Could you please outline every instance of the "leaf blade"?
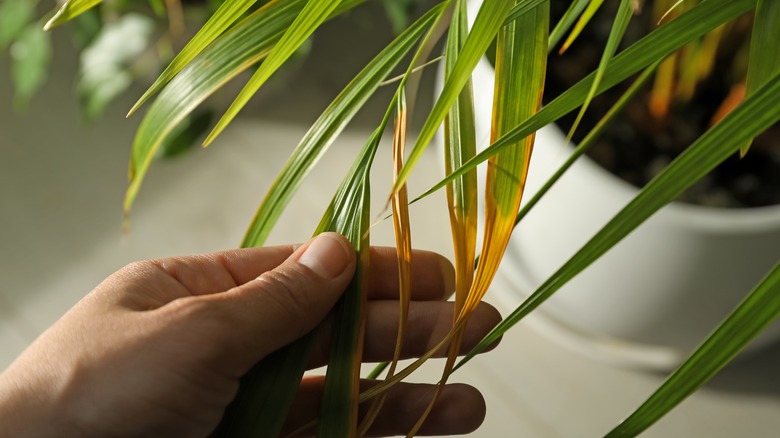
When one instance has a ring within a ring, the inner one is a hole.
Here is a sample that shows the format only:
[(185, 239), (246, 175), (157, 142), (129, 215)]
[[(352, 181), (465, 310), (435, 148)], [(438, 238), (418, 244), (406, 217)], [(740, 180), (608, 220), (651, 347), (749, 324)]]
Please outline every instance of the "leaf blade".
[(276, 44), (258, 69), (222, 117), (204, 142), (204, 146), (209, 145), (224, 129), (234, 118), (250, 99), (271, 76), (308, 38), (328, 17), (339, 5), (342, 0), (309, 0), (281, 38)]
[(605, 437), (635, 437), (653, 424), (699, 388), (729, 362), (754, 338), (766, 327), (780, 316), (780, 262), (767, 275), (719, 326), (683, 364), (669, 376), (665, 382), (636, 410), (618, 426), (608, 433)]

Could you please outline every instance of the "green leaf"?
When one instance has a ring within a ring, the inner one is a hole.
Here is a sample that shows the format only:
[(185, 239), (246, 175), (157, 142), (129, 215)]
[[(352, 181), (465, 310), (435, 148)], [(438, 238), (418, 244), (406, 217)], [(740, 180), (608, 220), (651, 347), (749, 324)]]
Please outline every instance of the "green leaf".
[(108, 104), (128, 88), (134, 80), (131, 67), (137, 59), (151, 44), (155, 26), (154, 20), (146, 16), (133, 13), (123, 14), (118, 20), (106, 24), (92, 43), (81, 52), (77, 88), (86, 117), (92, 119), (100, 115)]
[(574, 163), (580, 157), (592, 147), (596, 144), (601, 135), (606, 129), (632, 100), (652, 76), (658, 67), (660, 60), (643, 71), (642, 73), (585, 137), (577, 146), (570, 156), (560, 167), (544, 184), (524, 206), (517, 215), (515, 221), (515, 226), (519, 223), (543, 197), (547, 192)]
[(500, 0), (485, 0), (478, 13), (472, 29), (467, 38), (449, 78), (445, 83), (441, 93), (423, 126), (416, 142), (405, 165), (392, 189), (393, 193), (397, 192), (406, 180), (440, 125), (448, 113), (451, 107), (470, 78), (473, 70), (497, 34), (514, 5), (512, 1)]
[(579, 18), (568, 38), (563, 44), (560, 50), (561, 54), (570, 46), (589, 22), (603, 3), (604, 0), (590, 0), (590, 2), (585, 10)]
[[(746, 96), (750, 96), (768, 80), (780, 71), (780, 58), (777, 54), (777, 43), (780, 39), (780, 2), (775, 0), (758, 0), (754, 15), (746, 87)], [(748, 151), (752, 139), (740, 148), (740, 156), (744, 157)]]
[(345, 88), (315, 122), (298, 145), (272, 185), (259, 208), (249, 228), (242, 244), (244, 247), (261, 246), (267, 237), (276, 221), (304, 178), (353, 117), (386, 78), (442, 12), (442, 6), (436, 6), (418, 20), (391, 43), (366, 66)]
[(653, 424), (699, 388), (729, 362), (765, 328), (780, 316), (780, 262), (770, 272), (689, 358), (670, 376), (658, 390), (622, 423), (605, 436), (610, 437), (635, 437)]
[(49, 36), (36, 25), (32, 24), (28, 26), (20, 33), (10, 49), (12, 63), (11, 71), (15, 92), (15, 105), (20, 109), (24, 107), (45, 82), (47, 77), (52, 55), (52, 44)]
[(342, 0), (309, 0), (279, 41), (274, 47), (243, 89), (222, 117), (204, 142), (204, 146), (210, 144), (225, 128), (258, 90), (287, 59), (294, 54), (297, 50), (328, 17), (336, 8)]
[(614, 55), (629, 23), (633, 12), (631, 3), (635, 0), (621, 0), (606, 46), (599, 63), (592, 83), (587, 96), (567, 136), (567, 141), (570, 141), (584, 114), (595, 95), (597, 90), (603, 79), (604, 73), (610, 61)]
[(176, 56), (156, 80), (134, 105), (127, 115), (131, 115), (152, 96), (159, 91), (183, 68), (191, 61), (206, 47), (218, 37), (256, 2), (256, 0), (225, 0), (198, 32)]
[(25, 28), (34, 18), (35, 10), (35, 6), (34, 2), (27, 0), (5, 0), (0, 3), (0, 51), (3, 51), (12, 42), (18, 37)]
[[(169, 135), (173, 128), (209, 96), (237, 75), (262, 59), (279, 39), (300, 10), (303, 0), (294, 0), (283, 2), (273, 2), (255, 12), (216, 40), (190, 62), (161, 92), (143, 119), (134, 140), (129, 169), (130, 184), (126, 193), (124, 206), (125, 214), (129, 212), (153, 157), (163, 140)], [(365, 0), (343, 0), (342, 5), (332, 14), (336, 15), (352, 8)]]
[[(354, 407), (344, 400), (345, 394), (349, 394), (350, 400), (357, 401), (357, 380), (351, 363), (343, 364), (338, 362), (360, 360), (356, 350), (361, 344), (356, 336), (356, 329), (361, 322), (360, 315), (365, 292), (368, 268), (369, 227), (369, 171), (384, 128), (387, 122), (386, 117), (381, 126), (371, 136), (342, 183), (313, 235), (329, 231), (336, 231), (348, 238), (358, 253), (358, 262), (355, 275), (335, 309), (337, 315), (333, 334), (334, 340), (326, 382), (323, 408), (332, 407), (338, 401), (339, 417), (335, 418), (335, 413), (329, 411), (324, 426), (322, 421), (318, 422), (321, 428), (340, 428), (351, 419), (345, 417)], [(228, 407), (215, 435), (228, 437), (241, 436), (279, 436), (305, 370), (318, 333), (319, 327), (306, 336), (265, 358), (242, 378), (237, 396)], [(347, 434), (336, 434), (323, 436), (347, 436)]]
[(505, 20), (505, 24), (508, 24), (514, 21), (543, 3), (550, 0), (531, 0), (529, 1), (518, 1), (517, 3), (510, 12)]
[(557, 46), (563, 36), (572, 26), (588, 4), (590, 0), (573, 0), (569, 7), (551, 32), (549, 41), (548, 42), (550, 50), (556, 46)]
[[(596, 95), (601, 93), (657, 61), (664, 58), (684, 45), (717, 27), (751, 10), (756, 5), (756, 0), (710, 0), (699, 4), (677, 18), (661, 26), (619, 54), (609, 63)], [(502, 149), (523, 138), (563, 116), (583, 103), (594, 79), (596, 73), (592, 73), (556, 98), (535, 115), (519, 125), (497, 140), (484, 150), (413, 201), (421, 199), (440, 189), (455, 178), (472, 169)]]
[(662, 207), (667, 204), (739, 149), (744, 142), (762, 132), (780, 119), (780, 106), (776, 103), (780, 97), (780, 75), (777, 75), (765, 85), (699, 138), (641, 190), (635, 198), (625, 207), (523, 303), (486, 336), (459, 364), (459, 367), (500, 337), (506, 331), (545, 301), (559, 289), (607, 251)]
[(349, 239), (355, 247), (360, 261), (356, 273), (344, 294), (334, 308), (334, 323), (333, 336), (323, 393), (322, 403), (316, 436), (327, 437), (356, 437), (360, 370), (363, 340), (364, 310), (367, 295), (370, 213), (370, 168), (389, 119), (386, 115), (383, 121), (370, 137), (353, 167), (337, 192), (319, 227), (323, 231), (337, 231)]
[(44, 26), (44, 30), (48, 31), (59, 25), (72, 19), (90, 9), (98, 5), (103, 0), (68, 0)]

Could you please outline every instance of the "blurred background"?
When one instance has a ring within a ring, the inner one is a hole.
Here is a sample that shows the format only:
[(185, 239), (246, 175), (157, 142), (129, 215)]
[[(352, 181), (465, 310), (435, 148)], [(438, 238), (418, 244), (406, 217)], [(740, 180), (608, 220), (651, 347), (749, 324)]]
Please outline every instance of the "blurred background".
[[(351, 78), (393, 37), (395, 26), (423, 10), (425, 2), (398, 2), (389, 10), (376, 0), (328, 23), (312, 38), (310, 46), (263, 89), (213, 146), (201, 150), (197, 137), (183, 140), (154, 163), (135, 204), (128, 231), (123, 232), (122, 203), (127, 181), (128, 158), (133, 136), (146, 108), (127, 120), (124, 115), (158, 73), (157, 56), (178, 50), (203, 12), (185, 10), (181, 36), (168, 38), (173, 25), (150, 9), (138, 9), (134, 19), (125, 22), (114, 17), (108, 22), (119, 23), (108, 37), (82, 22), (83, 29), (59, 28), (46, 35), (46, 43), (33, 34), (17, 40), (10, 38), (12, 17), (9, 4), (18, 0), (0, 0), (0, 241), (0, 369), (4, 368), (37, 336), (108, 275), (133, 260), (213, 251), (236, 246), (270, 183), (308, 127)], [(536, 330), (532, 318), (506, 336), (500, 349), (475, 361), (454, 378), (481, 387), (489, 404), (486, 425), (473, 436), (577, 437), (604, 434), (651, 393), (665, 375), (609, 365), (555, 344)], [(686, 437), (775, 436), (780, 428), (780, 380), (775, 373), (780, 361), (780, 346), (736, 363), (649, 431), (645, 436)], [(269, 244), (305, 241), (313, 230), (347, 167), (385, 110), (392, 88), (386, 86), (362, 111), (308, 179), (269, 239)], [(412, 208), (414, 246), (450, 254), (448, 221), (441, 193)], [(411, 194), (419, 193), (441, 179), (440, 159), (431, 148), (422, 160), (431, 172), (418, 172), (411, 183)], [(389, 144), (385, 141), (373, 179), (375, 193), (382, 194), (390, 188)], [(434, 66), (424, 73), (412, 136), (433, 97)], [(218, 117), (243, 83), (241, 79), (208, 102)], [(386, 221), (377, 225), (371, 236), (374, 244), (392, 244), (392, 225)], [(84, 65), (108, 65), (103, 75), (88, 77)], [(435, 381), (439, 368), (431, 366), (417, 379)], [(207, 130), (208, 112), (191, 122)], [(379, 216), (385, 199), (375, 195), (374, 210)], [(493, 300), (505, 316), (511, 309), (502, 302)], [(104, 58), (83, 48), (102, 48)], [(510, 287), (498, 279), (493, 289)], [(40, 13), (52, 5), (39, 5)]]

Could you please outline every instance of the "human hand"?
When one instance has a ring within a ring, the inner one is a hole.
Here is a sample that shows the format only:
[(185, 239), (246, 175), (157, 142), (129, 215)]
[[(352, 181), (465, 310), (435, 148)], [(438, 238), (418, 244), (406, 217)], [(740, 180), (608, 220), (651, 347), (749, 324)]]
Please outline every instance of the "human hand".
[[(348, 242), (336, 233), (327, 233), (298, 248), (286, 246), (233, 250), (213, 254), (136, 262), (111, 275), (41, 336), (0, 376), (0, 436), (178, 436), (208, 436), (215, 428), (238, 389), (240, 377), (265, 356), (303, 336), (324, 319), (351, 279), (355, 266), (355, 254)], [(453, 269), (445, 259), (431, 252), (416, 251), (413, 272), (413, 295), (403, 357), (420, 356), (444, 337), (452, 323), (452, 304), (442, 300), (453, 288)], [(392, 358), (398, 319), (398, 281), (394, 248), (372, 248), (369, 272), (369, 298), (364, 361), (380, 361)], [(477, 390), (464, 384), (448, 384), (421, 434), (456, 434), (470, 432), (480, 425), (485, 415), (484, 399)], [(382, 412), (371, 431), (372, 435), (403, 434), (412, 427), (433, 395), (435, 386), (400, 383), (389, 392)], [(287, 421), (287, 430), (294, 430), (316, 416), (323, 383), (322, 376), (305, 377)], [(496, 310), (484, 303), (469, 321), (463, 347), (471, 347), (501, 319)], [(312, 368), (326, 363), (328, 330), (322, 330), (322, 338), (312, 357)]]

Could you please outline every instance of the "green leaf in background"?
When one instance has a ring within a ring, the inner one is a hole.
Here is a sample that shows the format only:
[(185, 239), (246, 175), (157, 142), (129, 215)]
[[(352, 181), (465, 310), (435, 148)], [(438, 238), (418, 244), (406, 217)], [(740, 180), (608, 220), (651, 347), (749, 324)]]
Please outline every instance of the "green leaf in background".
[[(774, 0), (758, 0), (754, 16), (746, 85), (746, 96), (750, 96), (768, 80), (780, 71), (780, 57), (777, 53), (777, 45), (780, 41), (780, 1)], [(744, 157), (748, 151), (751, 141), (740, 148), (740, 156)]]
[(44, 30), (48, 31), (61, 24), (70, 20), (92, 8), (98, 5), (103, 0), (68, 0), (44, 26)]
[(128, 88), (132, 84), (134, 77), (130, 67), (151, 44), (155, 26), (154, 21), (146, 16), (129, 12), (117, 20), (106, 24), (92, 43), (82, 51), (80, 58), (79, 76), (77, 86), (85, 116), (89, 119), (93, 119), (100, 115), (108, 104)]
[(595, 76), (585, 100), (567, 136), (567, 142), (570, 141), (579, 124), (602, 81), (607, 66), (614, 55), (621, 41), (630, 21), (633, 11), (632, 6), (633, 0), (621, 0), (621, 2), (611, 29), (605, 49), (603, 53), (596, 71)]
[(158, 92), (183, 68), (206, 47), (218, 37), (244, 13), (257, 0), (226, 0), (201, 28), (198, 32), (176, 56), (156, 80), (134, 105), (129, 112), (128, 117), (132, 114), (152, 96)]
[[(608, 65), (602, 82), (595, 95), (597, 95), (610, 88), (657, 61), (664, 58), (687, 43), (731, 20), (751, 10), (756, 5), (756, 0), (710, 0), (697, 5), (677, 18), (661, 26), (616, 56)], [(487, 148), (417, 198), (413, 202), (424, 198), (442, 188), (453, 179), (474, 168), (505, 147), (556, 120), (583, 103), (596, 74), (592, 73), (557, 97), (534, 116), (522, 123), (494, 142)]]
[(46, 81), (52, 56), (52, 45), (50, 37), (38, 25), (33, 23), (27, 26), (19, 35), (10, 48), (11, 62), (11, 72), (15, 90), (14, 103), (18, 110), (25, 108), (31, 98)]
[(35, 2), (28, 0), (0, 0), (0, 51), (4, 51), (21, 33), (25, 28), (29, 24), (33, 21), (35, 12)]
[(329, 16), (341, 2), (341, 0), (309, 0), (278, 42), (222, 117), (204, 142), (204, 146), (209, 145), (235, 117), (251, 98), (281, 65), (294, 53)]
[(158, 153), (159, 157), (164, 159), (176, 157), (188, 152), (198, 145), (198, 141), (207, 131), (211, 123), (214, 116), (213, 111), (204, 110), (189, 115), (173, 130), (171, 134), (162, 144)]
[(780, 316), (780, 263), (778, 263), (762, 281), (687, 360), (679, 367), (649, 399), (618, 426), (606, 435), (608, 438), (631, 437), (639, 435), (699, 388), (729, 362), (765, 328)]
[[(429, 114), (422, 128), (406, 162), (393, 187), (392, 192), (397, 192), (406, 180), (427, 146), (430, 142), (462, 90), (471, 77), (471, 73), (478, 62), (492, 42), (515, 4), (511, 1), (503, 0), (485, 0), (478, 13), (471, 31), (468, 35), (461, 52), (448, 80), (444, 85), (440, 95)], [(522, 3), (535, 0), (521, 0)]]
[(761, 133), (780, 119), (780, 105), (776, 104), (780, 96), (780, 75), (777, 75), (752, 96), (748, 98), (717, 124), (700, 137), (640, 191), (635, 198), (593, 237), (571, 258), (514, 311), (481, 341), (457, 366), (461, 366), (476, 354), (497, 340), (500, 336), (550, 297), (565, 284), (611, 248), (662, 207), (673, 200), (702, 177), (738, 150), (745, 141)]
[[(190, 62), (159, 94), (142, 121), (134, 140), (129, 169), (130, 184), (125, 196), (124, 211), (128, 214), (153, 157), (163, 140), (169, 135), (173, 128), (209, 96), (237, 75), (262, 59), (279, 39), (300, 10), (302, 0), (272, 2), (253, 13), (216, 40)], [(365, 0), (344, 0), (332, 16), (337, 15), (358, 5)]]
[(389, 21), (395, 34), (399, 34), (404, 31), (410, 22), (410, 18), (420, 3), (418, 0), (383, 0), (383, 4)]
[(80, 15), (71, 21), (68, 26), (75, 47), (82, 50), (93, 43), (100, 33), (103, 26), (103, 22), (98, 11), (93, 9), (86, 12)]
[(442, 6), (435, 6), (400, 35), (372, 60), (345, 88), (315, 122), (298, 145), (267, 193), (252, 222), (242, 243), (243, 247), (261, 246), (267, 237), (276, 221), (304, 178), (322, 155), (373, 93), (417, 42), (443, 10)]

